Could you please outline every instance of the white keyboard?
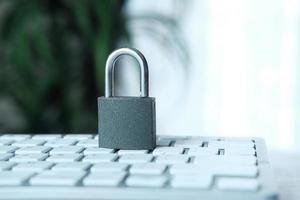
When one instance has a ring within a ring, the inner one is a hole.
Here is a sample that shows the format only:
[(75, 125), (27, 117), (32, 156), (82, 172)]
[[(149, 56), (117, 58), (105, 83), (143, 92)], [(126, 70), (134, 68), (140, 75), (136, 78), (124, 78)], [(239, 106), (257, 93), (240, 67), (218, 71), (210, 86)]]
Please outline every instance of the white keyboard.
[(199, 137), (172, 137), (162, 136), (157, 138), (157, 147), (154, 151), (105, 149), (98, 148), (98, 136), (91, 134), (40, 134), (36, 135), (22, 134), (2, 134), (0, 138), (0, 199), (143, 199), (231, 199), (276, 199), (277, 195), (272, 178), (270, 165), (267, 158), (265, 143), (262, 139), (254, 138), (221, 138)]

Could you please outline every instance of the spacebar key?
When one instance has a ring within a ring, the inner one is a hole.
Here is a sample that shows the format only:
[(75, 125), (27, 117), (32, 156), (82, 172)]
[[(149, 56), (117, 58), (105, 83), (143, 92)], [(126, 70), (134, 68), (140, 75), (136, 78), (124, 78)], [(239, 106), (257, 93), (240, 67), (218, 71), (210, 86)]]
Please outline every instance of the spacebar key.
[(85, 174), (87, 172), (79, 171), (81, 172), (77, 172), (71, 171), (73, 172), (69, 173), (65, 171), (44, 171), (31, 179), (30, 182), (31, 185), (42, 185), (47, 186), (45, 185), (53, 186), (57, 185), (58, 186), (72, 186), (77, 184), (82, 178)]
[(223, 190), (243, 191), (250, 191), (254, 192), (257, 191), (259, 187), (259, 183), (257, 179), (249, 178), (237, 178), (229, 177), (231, 178), (224, 177), (222, 178), (217, 179), (216, 184), (218, 189)]
[(0, 186), (16, 186), (21, 185), (33, 175), (35, 173), (29, 172), (23, 172), (7, 171), (4, 171), (0, 172)]
[(162, 187), (166, 184), (167, 180), (168, 179), (164, 176), (150, 175), (132, 175), (128, 177), (126, 181), (126, 185), (132, 187)]

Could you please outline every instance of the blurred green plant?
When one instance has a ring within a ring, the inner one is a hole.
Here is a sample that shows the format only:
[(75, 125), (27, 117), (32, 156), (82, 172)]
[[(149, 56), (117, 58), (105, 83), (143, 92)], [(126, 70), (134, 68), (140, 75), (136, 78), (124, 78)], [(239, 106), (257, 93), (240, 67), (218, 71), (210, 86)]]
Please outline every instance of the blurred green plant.
[(170, 17), (157, 13), (144, 13), (138, 16), (127, 16), (124, 11), (127, 1), (123, 0), (0, 0), (0, 131), (19, 131), (26, 132), (65, 131), (70, 132), (91, 131), (95, 132), (97, 128), (97, 97), (103, 95), (105, 61), (109, 53), (118, 46), (120, 41), (130, 42), (131, 30), (138, 27), (130, 27), (130, 21), (142, 27), (142, 34), (147, 34), (157, 41), (158, 45), (175, 52), (182, 62), (183, 66), (187, 66), (188, 54), (175, 18)]
[[(23, 122), (22, 126), (5, 127), (4, 121), (0, 129), (30, 131), (36, 132), (41, 131), (84, 131), (88, 130), (95, 131), (97, 124), (97, 110), (96, 99), (102, 92), (104, 67), (107, 56), (116, 46), (120, 38), (126, 36), (125, 17), (122, 10), (126, 2), (117, 0), (0, 0), (0, 101), (9, 101), (17, 111), (15, 116), (10, 113), (11, 117), (23, 116)], [(6, 103), (1, 103), (7, 108)], [(0, 112), (3, 118), (4, 113)], [(7, 113), (12, 112), (8, 109)]]

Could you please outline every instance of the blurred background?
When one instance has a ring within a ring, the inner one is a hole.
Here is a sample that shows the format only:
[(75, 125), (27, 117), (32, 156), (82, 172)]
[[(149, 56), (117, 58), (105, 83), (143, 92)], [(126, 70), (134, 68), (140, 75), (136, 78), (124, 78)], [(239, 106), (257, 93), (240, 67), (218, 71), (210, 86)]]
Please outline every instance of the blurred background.
[[(130, 0), (124, 1), (98, 0), (0, 0), (0, 132), (95, 132), (97, 128), (97, 97), (103, 95), (104, 87), (104, 69), (107, 56), (116, 48), (127, 46), (138, 48), (144, 53), (148, 61), (150, 72), (150, 95), (156, 97), (157, 109), (157, 134), (186, 135), (255, 136), (264, 137), (271, 148), (282, 149), (299, 149), (300, 141), (300, 90), (299, 70), (300, 0), (229, 0), (225, 1), (209, 0), (198, 1), (194, 0), (168, 0), (162, 1)], [(117, 73), (117, 95), (138, 95), (139, 91), (138, 67), (133, 59), (125, 57), (118, 62)]]

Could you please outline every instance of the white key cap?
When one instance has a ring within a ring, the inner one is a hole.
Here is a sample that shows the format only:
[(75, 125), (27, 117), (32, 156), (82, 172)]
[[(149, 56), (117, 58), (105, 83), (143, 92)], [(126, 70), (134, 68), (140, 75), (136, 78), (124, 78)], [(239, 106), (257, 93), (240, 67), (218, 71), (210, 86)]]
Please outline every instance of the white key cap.
[(76, 145), (74, 144), (78, 141), (77, 140), (71, 139), (65, 139), (61, 138), (61, 139), (52, 140), (45, 143), (44, 146), (56, 147), (63, 146), (67, 146)]
[(172, 140), (170, 139), (165, 139), (161, 138), (163, 139), (158, 139), (157, 142), (157, 146), (160, 147), (167, 147), (171, 145)]
[(22, 147), (15, 151), (15, 154), (34, 154), (39, 153), (37, 154), (44, 153), (48, 153), (51, 149), (51, 147), (41, 146), (30, 146), (26, 147)]
[(120, 150), (116, 153), (120, 155), (129, 154), (146, 154), (150, 151), (146, 150)]
[(120, 162), (127, 163), (140, 163), (151, 162), (152, 158), (153, 160), (153, 155), (149, 154), (124, 154), (126, 155), (121, 155), (118, 161)]
[(169, 154), (182, 154), (184, 149), (185, 148), (179, 147), (158, 147), (153, 151), (153, 155)]
[(0, 174), (0, 186), (17, 186), (21, 185), (30, 178), (33, 174), (32, 172), (23, 172), (5, 171), (1, 171)]
[(194, 162), (196, 164), (210, 163), (214, 165), (223, 165), (227, 164), (238, 165), (256, 165), (257, 161), (257, 158), (254, 156), (230, 156), (220, 155), (218, 156), (199, 156), (195, 157)]
[(171, 166), (170, 167), (169, 172), (174, 175), (181, 174), (193, 174), (202, 173), (204, 171), (208, 174), (214, 175), (213, 174), (213, 167), (215, 166), (208, 164), (195, 164), (187, 163), (185, 164), (175, 164)]
[[(257, 163), (257, 158), (256, 156), (252, 156), (248, 155), (250, 156), (245, 155), (239, 156), (231, 155), (233, 156), (228, 156), (224, 155), (223, 157), (225, 158), (221, 158), (221, 159), (226, 162), (222, 162), (224, 163), (228, 163), (231, 164), (233, 163), (239, 165), (256, 165)], [(218, 156), (221, 157), (223, 156)]]
[(247, 191), (257, 191), (259, 187), (259, 183), (257, 179), (235, 178), (218, 178), (216, 182), (216, 184), (217, 188), (222, 190)]
[(172, 140), (174, 141), (179, 140), (187, 139), (188, 137), (177, 136), (163, 135), (158, 135), (157, 138), (157, 140), (167, 139)]
[(50, 140), (55, 140), (61, 138), (62, 138), (62, 134), (36, 134), (31, 138), (34, 139), (40, 139), (49, 141)]
[(16, 164), (11, 162), (0, 161), (0, 171), (9, 170)]
[(117, 159), (117, 155), (113, 154), (95, 154), (91, 155), (87, 155), (83, 158), (82, 162), (89, 162), (93, 163), (102, 162), (111, 162), (116, 160)]
[(93, 147), (98, 148), (98, 140), (91, 139), (87, 139), (85, 140), (80, 140), (76, 145), (76, 146), (89, 147)]
[(0, 137), (0, 145), (11, 145), (14, 141), (15, 140), (9, 139), (1, 139)]
[(87, 173), (83, 171), (79, 171), (75, 173), (73, 171), (69, 173), (65, 171), (43, 171), (43, 172), (34, 177), (30, 180), (30, 184), (33, 185), (40, 185), (49, 186), (53, 185), (66, 186), (72, 186), (77, 184), (82, 178), (82, 177)]
[(92, 139), (93, 137), (93, 135), (91, 134), (66, 134), (64, 137), (64, 139), (70, 139), (81, 140)]
[(81, 153), (84, 149), (83, 147), (75, 146), (62, 146), (60, 147), (52, 147), (54, 148), (50, 151), (50, 155), (59, 154), (70, 154)]
[(56, 154), (54, 155), (50, 155), (47, 159), (47, 161), (54, 162), (73, 162), (78, 161), (84, 156), (80, 154)]
[(41, 161), (45, 160), (48, 156), (48, 154), (19, 154), (9, 159), (11, 160), (8, 161), (13, 162), (32, 162)]
[(188, 150), (188, 155), (196, 155), (194, 156), (201, 155), (217, 155), (219, 150), (220, 149), (215, 148), (201, 147), (193, 147)]
[(91, 172), (119, 172), (127, 170), (127, 169), (129, 165), (125, 163), (113, 162), (101, 162), (103, 163), (98, 163), (94, 164), (91, 168)]
[(114, 149), (101, 148), (95, 147), (87, 147), (84, 151), (84, 153), (83, 151), (84, 155), (97, 154), (104, 154), (113, 153), (114, 151)]
[(87, 186), (117, 186), (124, 178), (126, 174), (125, 172), (106, 172), (102, 173), (92, 173), (90, 174), (84, 179), (83, 184)]
[(31, 135), (27, 134), (4, 134), (6, 135), (2, 135), (1, 138), (2, 139), (10, 139), (16, 141), (24, 140), (27, 139), (31, 138)]
[(131, 175), (127, 178), (126, 183), (127, 186), (136, 187), (162, 187), (166, 184), (167, 180), (167, 177), (163, 176), (147, 175)]
[(202, 174), (198, 173), (200, 174), (182, 175), (184, 174), (173, 176), (171, 183), (171, 186), (175, 188), (195, 188), (204, 189), (208, 189), (210, 188), (212, 184), (213, 176), (203, 173)]
[(196, 174), (200, 173), (205, 172), (208, 174), (220, 176), (230, 176), (251, 177), (256, 177), (258, 173), (258, 171), (257, 166), (251, 165), (227, 165), (229, 164), (221, 165), (215, 165), (212, 163), (205, 163), (201, 164), (177, 164), (170, 166), (170, 171), (169, 169), (170, 174), (176, 174), (174, 175), (181, 174)]
[(246, 143), (253, 142), (253, 139), (249, 138), (237, 137), (219, 137), (217, 138), (219, 139), (211, 138), (207, 141), (220, 141), (227, 142), (242, 143)]
[(63, 163), (59, 163), (54, 166), (51, 170), (58, 171), (84, 171), (88, 169), (91, 165), (90, 163), (74, 162), (61, 162)]
[(228, 156), (237, 155), (255, 155), (255, 150), (254, 148), (238, 147), (240, 148), (232, 147), (227, 147), (226, 149), (225, 147), (225, 151), (224, 155), (230, 155)]
[(46, 142), (45, 140), (35, 139), (30, 139), (26, 140), (18, 141), (12, 144), (12, 146), (24, 147), (29, 146), (38, 146), (42, 145)]
[(189, 156), (187, 155), (177, 154), (179, 155), (161, 155), (157, 156), (156, 160), (154, 161), (157, 163), (176, 164), (179, 163), (184, 163), (188, 162), (189, 158)]
[(229, 147), (233, 147), (238, 148), (238, 147), (245, 148), (253, 148), (255, 145), (252, 141), (248, 140), (244, 141), (208, 141), (208, 147), (216, 148), (225, 149)]
[(222, 176), (232, 176), (249, 177), (256, 177), (258, 174), (258, 170), (257, 166), (253, 165), (249, 166), (245, 165), (220, 165), (218, 166), (214, 166), (213, 168), (213, 172), (215, 175)]
[(130, 171), (131, 174), (152, 175), (160, 175), (164, 173), (166, 169), (167, 165), (166, 164), (150, 163), (136, 163), (131, 166)]
[(192, 147), (201, 147), (203, 143), (202, 139), (196, 138), (190, 138), (183, 140), (179, 140), (174, 143), (174, 146), (177, 147), (187, 147), (185, 148)]
[(54, 163), (43, 161), (40, 161), (36, 162), (28, 162), (20, 163), (13, 167), (12, 170), (15, 171), (22, 171), (39, 172), (45, 170), (47, 170), (51, 168), (54, 164)]
[(6, 161), (10, 158), (14, 156), (14, 154), (10, 153), (6, 153), (4, 154), (0, 154), (0, 161)]
[(0, 146), (0, 154), (9, 153), (13, 153), (17, 148), (18, 150), (18, 147), (8, 146)]

